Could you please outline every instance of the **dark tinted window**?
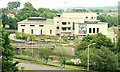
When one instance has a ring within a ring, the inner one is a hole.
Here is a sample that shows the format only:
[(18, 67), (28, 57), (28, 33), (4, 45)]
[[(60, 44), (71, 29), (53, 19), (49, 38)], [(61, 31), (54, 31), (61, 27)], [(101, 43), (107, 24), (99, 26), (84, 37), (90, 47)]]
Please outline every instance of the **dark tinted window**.
[(36, 25), (31, 25), (29, 26), (34, 27)]
[(92, 33), (92, 29), (90, 27), (89, 29), (89, 33)]
[(95, 28), (93, 28), (93, 33), (95, 33)]
[(97, 34), (99, 32), (99, 28), (97, 28)]
[(63, 25), (66, 25), (66, 22), (62, 22)]

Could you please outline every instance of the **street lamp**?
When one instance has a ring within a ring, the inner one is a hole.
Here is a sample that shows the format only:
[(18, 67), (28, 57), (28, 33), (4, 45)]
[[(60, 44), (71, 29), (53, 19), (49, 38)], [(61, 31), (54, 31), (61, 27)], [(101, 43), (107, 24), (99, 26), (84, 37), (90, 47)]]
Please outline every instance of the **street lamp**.
[(87, 69), (89, 72), (89, 48), (90, 46), (96, 44), (94, 43), (90, 44), (88, 46), (88, 60)]

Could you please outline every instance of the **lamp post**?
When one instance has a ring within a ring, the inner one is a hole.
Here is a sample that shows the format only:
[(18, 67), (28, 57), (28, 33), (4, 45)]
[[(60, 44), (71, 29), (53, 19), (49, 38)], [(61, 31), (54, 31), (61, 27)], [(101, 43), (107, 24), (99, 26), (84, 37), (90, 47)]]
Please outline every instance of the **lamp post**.
[(87, 69), (89, 72), (89, 48), (90, 46), (96, 44), (94, 43), (90, 44), (88, 46), (88, 60)]

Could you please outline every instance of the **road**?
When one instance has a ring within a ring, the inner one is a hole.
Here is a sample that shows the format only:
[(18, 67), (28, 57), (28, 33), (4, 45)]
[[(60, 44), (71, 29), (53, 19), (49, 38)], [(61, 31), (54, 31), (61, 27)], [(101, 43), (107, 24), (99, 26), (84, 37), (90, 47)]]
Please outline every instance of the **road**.
[(19, 66), (21, 69), (21, 67), (25, 67), (24, 71), (25, 70), (60, 70), (60, 68), (58, 68), (50, 66), (40, 65), (31, 63), (27, 63), (24, 62), (20, 63), (16, 66)]

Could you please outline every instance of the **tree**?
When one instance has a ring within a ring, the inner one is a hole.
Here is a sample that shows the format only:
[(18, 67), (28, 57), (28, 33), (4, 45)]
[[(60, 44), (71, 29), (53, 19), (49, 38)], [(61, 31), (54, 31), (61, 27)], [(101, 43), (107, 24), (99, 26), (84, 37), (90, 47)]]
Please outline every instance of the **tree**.
[(88, 45), (94, 43), (96, 44), (91, 46), (90, 47), (90, 53), (89, 51), (90, 55), (90, 69), (97, 70), (116, 70), (117, 66), (116, 68), (117, 64), (117, 55), (115, 55), (113, 51), (115, 47), (114, 46), (114, 45), (111, 40), (111, 39), (100, 33), (99, 33), (95, 35), (88, 35), (84, 37), (83, 37), (82, 41), (78, 47), (75, 51), (76, 57), (80, 58), (82, 63), (82, 65), (86, 67), (87, 65), (87, 59), (88, 51), (87, 53), (88, 49)]
[(8, 8), (1, 8), (1, 11), (0, 12), (4, 13), (5, 15), (8, 10)]
[[(89, 62), (89, 66), (91, 70), (107, 71), (110, 70), (117, 70), (117, 55), (115, 55), (112, 51), (107, 48), (102, 46), (100, 49), (92, 48), (90, 48), (89, 56), (90, 54)], [(79, 53), (80, 54), (76, 56), (81, 59), (81, 65), (85, 66), (86, 68), (88, 63), (87, 61), (88, 51), (88, 49), (86, 49), (82, 51)]]
[(24, 8), (22, 8), (30, 11), (35, 11), (36, 10), (30, 2), (27, 2), (24, 4)]
[(99, 34), (92, 35), (88, 35), (84, 37), (83, 37), (82, 41), (79, 46), (78, 45), (77, 51), (84, 50), (87, 48), (88, 44), (97, 43), (93, 46), (96, 48), (101, 48), (99, 47), (104, 46), (111, 49), (111, 51), (113, 47), (114, 49), (114, 45), (111, 40), (111, 39), (107, 37), (101, 33), (97, 33)]
[(108, 22), (106, 20), (106, 16), (104, 16), (100, 15), (96, 18), (102, 22)]
[(18, 1), (13, 2), (15, 1), (11, 2), (7, 2), (9, 3), (7, 5), (9, 9), (13, 9), (16, 8), (16, 10), (19, 6), (20, 8), (20, 2)]
[(30, 14), (31, 17), (39, 17), (40, 13), (36, 11), (32, 11)]
[(114, 25), (115, 26), (119, 25), (118, 24), (118, 17), (116, 16), (106, 16), (100, 15), (96, 18), (102, 22), (107, 22), (108, 23), (108, 27), (110, 27)]
[(8, 18), (6, 14), (2, 14), (2, 20), (3, 28), (5, 28), (5, 25), (8, 24)]
[(17, 29), (17, 18), (15, 17), (16, 18), (9, 17), (8, 20), (8, 24), (10, 27), (10, 29)]
[(59, 48), (55, 48), (54, 51), (54, 56), (55, 54), (58, 58), (60, 62), (60, 63), (64, 64), (64, 68), (65, 67), (65, 63), (67, 59), (69, 59), (74, 56), (73, 53), (72, 49), (70, 48), (58, 47)]
[(48, 9), (50, 8), (40, 8), (39, 7), (38, 12), (40, 12), (40, 15), (41, 17), (50, 18), (50, 19), (56, 16), (57, 11), (53, 9), (53, 10)]
[(99, 47), (104, 46), (108, 48), (114, 48), (114, 46), (110, 38), (109, 38), (101, 33), (97, 33), (99, 34), (94, 35), (94, 37), (92, 41), (90, 42), (92, 43), (96, 43), (95, 46), (95, 48), (101, 48)]
[(45, 60), (45, 62), (47, 65), (48, 59), (52, 54), (53, 50), (50, 48), (40, 48), (39, 51), (39, 56), (40, 58), (44, 58)]
[(117, 38), (116, 48), (117, 46), (116, 50), (117, 48), (116, 52), (120, 52), (120, 33), (118, 33)]
[(9, 34), (9, 33), (3, 30), (2, 33), (2, 39), (3, 37), (2, 46), (3, 46), (2, 49), (2, 72), (9, 72), (7, 71), (11, 72), (15, 72), (18, 71), (18, 67), (15, 65), (18, 64), (18, 62), (14, 62), (13, 64), (13, 58), (15, 54), (15, 48), (11, 46), (13, 45), (10, 44), (10, 40), (8, 36)]
[(18, 21), (21, 21), (27, 19), (29, 17), (38, 17), (40, 13), (36, 10), (30, 2), (27, 2), (24, 4), (24, 8), (21, 9), (17, 12), (16, 17), (17, 19), (18, 17)]
[(120, 52), (117, 53), (118, 59), (118, 68), (120, 68)]

